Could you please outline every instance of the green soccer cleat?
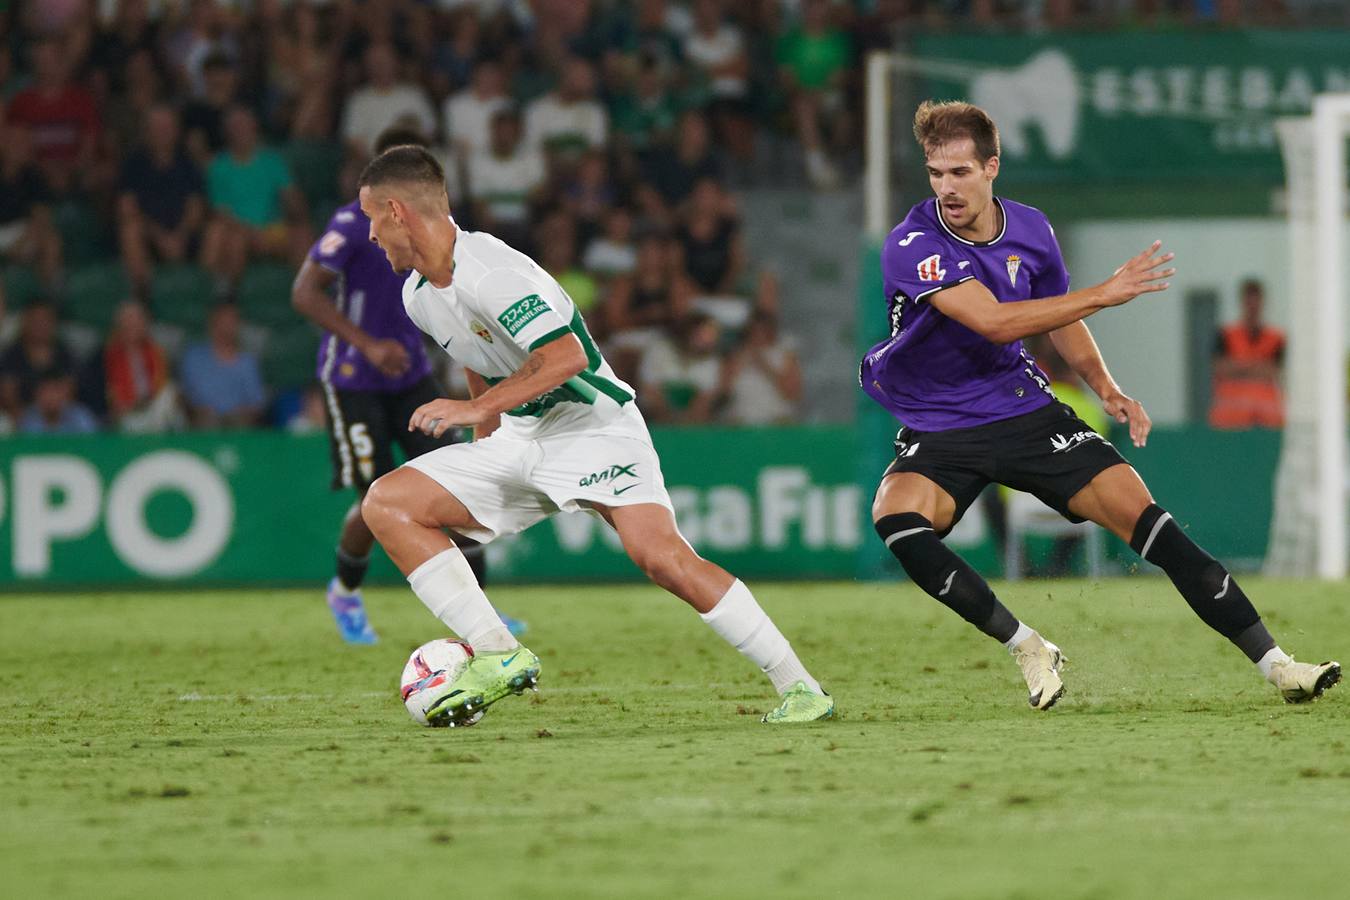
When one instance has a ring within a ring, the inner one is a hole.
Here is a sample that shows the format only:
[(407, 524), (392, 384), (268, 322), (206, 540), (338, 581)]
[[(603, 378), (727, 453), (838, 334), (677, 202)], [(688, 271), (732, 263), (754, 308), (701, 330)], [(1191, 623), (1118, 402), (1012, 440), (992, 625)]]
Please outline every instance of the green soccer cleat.
[(428, 723), (434, 727), (455, 727), (475, 724), (489, 706), (508, 695), (523, 693), (526, 689), (537, 690), (537, 681), (540, 670), (540, 661), (532, 652), (521, 645), (509, 651), (476, 654), (442, 699), (425, 713)]
[(804, 681), (799, 681), (782, 695), (782, 702), (778, 707), (763, 716), (762, 722), (766, 724), (785, 724), (811, 722), (831, 718), (834, 712), (834, 700), (829, 694), (821, 695), (811, 691)]

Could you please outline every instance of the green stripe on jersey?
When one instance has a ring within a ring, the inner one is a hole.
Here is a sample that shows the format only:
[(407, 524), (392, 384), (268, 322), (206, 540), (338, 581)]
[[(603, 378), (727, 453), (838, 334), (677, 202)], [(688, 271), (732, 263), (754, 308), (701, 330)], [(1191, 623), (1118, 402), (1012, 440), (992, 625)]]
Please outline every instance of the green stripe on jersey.
[[(603, 359), (579, 311), (575, 311), (568, 326), (551, 331), (530, 344), (529, 350), (533, 351), (569, 333), (577, 337), (587, 356), (587, 368), (546, 394), (508, 411), (507, 415), (538, 417), (559, 403), (572, 402), (593, 405), (598, 395), (603, 394), (620, 405), (633, 400), (633, 396), (613, 381), (597, 373)], [(500, 377), (483, 376), (490, 386), (504, 380)]]

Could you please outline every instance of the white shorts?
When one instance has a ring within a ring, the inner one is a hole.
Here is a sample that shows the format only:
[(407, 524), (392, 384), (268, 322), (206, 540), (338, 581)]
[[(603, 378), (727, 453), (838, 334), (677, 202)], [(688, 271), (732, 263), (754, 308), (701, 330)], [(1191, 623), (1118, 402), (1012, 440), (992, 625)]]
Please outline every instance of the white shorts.
[(645, 424), (636, 407), (629, 403), (616, 416), (591, 430), (575, 430), (525, 440), (502, 428), (484, 440), (442, 447), (404, 463), (436, 481), (465, 505), (482, 528), (457, 529), (466, 537), (485, 543), (500, 535), (518, 533), (556, 513), (583, 510), (593, 512), (592, 505), (621, 506), (655, 503), (673, 511), (656, 452)]

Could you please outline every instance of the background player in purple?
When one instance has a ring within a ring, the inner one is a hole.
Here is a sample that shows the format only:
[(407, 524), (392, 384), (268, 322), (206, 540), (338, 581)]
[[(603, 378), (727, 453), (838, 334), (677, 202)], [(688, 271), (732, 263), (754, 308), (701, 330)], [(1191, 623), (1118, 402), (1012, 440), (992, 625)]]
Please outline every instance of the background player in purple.
[[(373, 643), (377, 638), (367, 619), (360, 592), (375, 539), (360, 514), (361, 501), (373, 480), (394, 469), (393, 447), (396, 441), (408, 459), (452, 442), (449, 435), (437, 439), (405, 427), (414, 409), (445, 394), (434, 381), (421, 330), (408, 318), (401, 299), (404, 274), (393, 272), (384, 253), (368, 240), (369, 222), (356, 201), (339, 208), (302, 265), (292, 288), (292, 306), (326, 331), (318, 353), (318, 377), (326, 396), (335, 488), (354, 488), (358, 496), (344, 517), (336, 553), (336, 574), (329, 584), (327, 599), (344, 639), (354, 643)], [(425, 145), (425, 138), (415, 131), (392, 127), (377, 138), (376, 153), (400, 144)], [(483, 551), (476, 542), (457, 539), (481, 586), (484, 580)], [(523, 630), (523, 622), (506, 620), (513, 633)]]
[(1226, 568), (1193, 542), (1154, 500), (1138, 475), (1108, 441), (1055, 399), (1045, 375), (1023, 347), (1022, 338), (1047, 332), (1060, 355), (1101, 399), (1106, 412), (1128, 428), (1132, 441), (1142, 448), (1152, 425), (1142, 405), (1125, 394), (1111, 376), (1083, 319), (1098, 311), (1168, 287), (1170, 253), (1161, 253), (1159, 242), (1124, 263), (1105, 283), (1073, 292), (1052, 228), (1042, 212), (992, 194), (1000, 164), (997, 128), (983, 109), (962, 102), (923, 103), (913, 123), (935, 197), (920, 202), (888, 236), (881, 258), (892, 336), (868, 352), (860, 367), (860, 385), (902, 423), (894, 461), (884, 473), (871, 510), (877, 532), (916, 584), (1008, 649), (1024, 672), (1032, 708), (1048, 709), (1063, 695), (1060, 649), (1013, 616), (978, 574), (940, 541), (991, 481), (1031, 493), (1073, 521), (1091, 520), (1125, 540), (1139, 555), (1161, 568), (1201, 619), (1240, 648), (1290, 703), (1314, 699), (1340, 679), (1339, 663), (1297, 664), (1277, 646), (1255, 609)]

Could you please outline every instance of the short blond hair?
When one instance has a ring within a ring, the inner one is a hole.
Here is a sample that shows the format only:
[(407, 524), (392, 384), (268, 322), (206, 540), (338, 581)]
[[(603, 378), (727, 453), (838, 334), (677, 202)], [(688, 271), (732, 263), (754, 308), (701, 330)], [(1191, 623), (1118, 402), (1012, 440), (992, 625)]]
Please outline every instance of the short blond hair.
[(914, 118), (913, 128), (915, 139), (925, 152), (952, 141), (968, 138), (973, 141), (977, 157), (982, 163), (1000, 155), (1000, 143), (997, 127), (986, 111), (979, 107), (963, 101), (924, 101), (917, 109)]

